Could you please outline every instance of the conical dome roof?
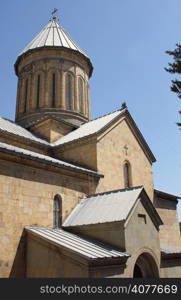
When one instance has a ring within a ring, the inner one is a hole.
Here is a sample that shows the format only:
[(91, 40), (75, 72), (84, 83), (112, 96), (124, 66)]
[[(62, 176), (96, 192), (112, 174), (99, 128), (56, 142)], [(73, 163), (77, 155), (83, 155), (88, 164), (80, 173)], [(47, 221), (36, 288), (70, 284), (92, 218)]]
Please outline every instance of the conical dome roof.
[(53, 46), (58, 47), (63, 47), (71, 49), (77, 51), (81, 53), (87, 57), (87, 56), (83, 50), (73, 41), (69, 35), (58, 23), (56, 17), (53, 17), (50, 21), (36, 37), (29, 43), (19, 55), (20, 56), (30, 50), (42, 47), (49, 47)]

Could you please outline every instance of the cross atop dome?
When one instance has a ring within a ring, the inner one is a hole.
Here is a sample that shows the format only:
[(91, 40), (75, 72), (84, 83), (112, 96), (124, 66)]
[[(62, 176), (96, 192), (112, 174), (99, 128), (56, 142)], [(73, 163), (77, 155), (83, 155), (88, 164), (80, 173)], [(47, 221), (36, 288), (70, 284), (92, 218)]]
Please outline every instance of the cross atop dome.
[(53, 21), (54, 20), (58, 20), (58, 17), (56, 15), (58, 11), (58, 9), (57, 8), (53, 8), (55, 9), (51, 12), (52, 16)]

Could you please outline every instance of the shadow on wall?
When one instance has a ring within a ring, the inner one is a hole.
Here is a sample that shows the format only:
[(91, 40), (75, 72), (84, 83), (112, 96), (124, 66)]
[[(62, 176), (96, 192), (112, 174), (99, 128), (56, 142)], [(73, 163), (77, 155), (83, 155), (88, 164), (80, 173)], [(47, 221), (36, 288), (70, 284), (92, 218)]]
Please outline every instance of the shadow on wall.
[(26, 276), (26, 244), (27, 234), (25, 230), (24, 228), (21, 236), (17, 249), (13, 264), (9, 277), (12, 278), (25, 278)]

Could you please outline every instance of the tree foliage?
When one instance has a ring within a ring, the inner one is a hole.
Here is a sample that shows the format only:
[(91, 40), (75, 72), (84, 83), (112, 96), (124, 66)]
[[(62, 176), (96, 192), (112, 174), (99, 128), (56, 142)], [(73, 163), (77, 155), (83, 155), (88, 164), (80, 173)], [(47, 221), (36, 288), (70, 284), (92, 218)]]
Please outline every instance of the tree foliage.
[[(169, 68), (165, 68), (166, 71), (173, 74), (181, 74), (181, 46), (180, 44), (176, 44), (176, 49), (172, 51), (166, 51), (167, 54), (173, 57), (174, 62), (172, 63), (168, 63)], [(175, 80), (171, 80), (171, 91), (176, 93), (179, 98), (181, 99), (181, 81), (176, 79)], [(177, 123), (177, 124), (180, 128), (181, 130), (181, 123)], [(179, 111), (180, 116), (181, 115), (181, 111)]]

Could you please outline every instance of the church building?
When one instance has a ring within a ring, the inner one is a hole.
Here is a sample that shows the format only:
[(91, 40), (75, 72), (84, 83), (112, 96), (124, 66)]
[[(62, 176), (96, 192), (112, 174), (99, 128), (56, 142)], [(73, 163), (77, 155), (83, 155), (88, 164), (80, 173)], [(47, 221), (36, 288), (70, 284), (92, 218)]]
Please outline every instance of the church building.
[(0, 277), (32, 278), (37, 277), (54, 277), (65, 278), (75, 277), (164, 278), (181, 277), (181, 240), (177, 210), (177, 203), (180, 198), (163, 191), (155, 190), (152, 168), (152, 164), (156, 161), (155, 157), (132, 117), (125, 103), (115, 111), (94, 119), (90, 119), (89, 80), (93, 72), (93, 67), (90, 59), (84, 51), (76, 44), (54, 16), (38, 35), (32, 40), (18, 56), (14, 66), (18, 80), (15, 121), (0, 117)]

